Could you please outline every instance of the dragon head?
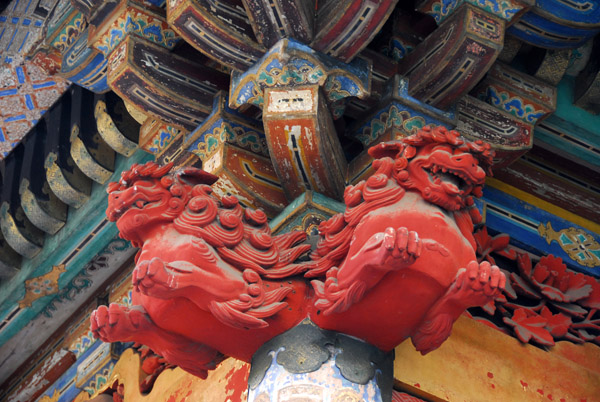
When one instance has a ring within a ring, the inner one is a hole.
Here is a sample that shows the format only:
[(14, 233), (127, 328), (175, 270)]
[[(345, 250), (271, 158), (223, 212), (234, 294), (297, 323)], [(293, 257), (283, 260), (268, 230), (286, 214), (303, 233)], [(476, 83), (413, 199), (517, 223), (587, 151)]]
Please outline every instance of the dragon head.
[(135, 164), (128, 170), (123, 172), (119, 181), (110, 183), (107, 188), (109, 196), (106, 214), (109, 221), (117, 222), (121, 237), (131, 241), (134, 246), (139, 247), (144, 241), (144, 233), (148, 232), (151, 226), (172, 221), (184, 210), (187, 203), (191, 197), (192, 187), (197, 184), (212, 184), (219, 178), (200, 169), (189, 167), (170, 173), (173, 163), (161, 166), (151, 161), (143, 165)]
[(477, 197), (481, 196), (486, 174), (491, 175), (491, 169), (493, 153), (489, 144), (479, 141), (472, 142), (465, 139), (455, 130), (450, 131), (443, 127), (433, 127), (426, 126), (415, 134), (397, 141), (388, 142), (379, 144), (369, 149), (369, 154), (375, 158), (392, 157), (394, 161), (394, 168), (393, 175), (399, 185), (408, 190), (418, 191), (424, 199), (443, 208), (448, 211), (457, 211), (469, 205), (473, 195)]

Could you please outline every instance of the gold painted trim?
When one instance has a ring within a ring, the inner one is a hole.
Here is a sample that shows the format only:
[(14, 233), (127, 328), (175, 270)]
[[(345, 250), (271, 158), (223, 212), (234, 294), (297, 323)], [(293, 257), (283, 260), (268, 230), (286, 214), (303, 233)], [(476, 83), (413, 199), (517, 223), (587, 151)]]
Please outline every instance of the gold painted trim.
[(125, 106), (127, 110), (131, 117), (135, 119), (140, 125), (143, 125), (149, 117), (148, 115), (137, 109), (130, 102), (123, 100)]
[(8, 212), (9, 206), (5, 201), (0, 208), (0, 228), (5, 239), (10, 246), (19, 254), (27, 258), (33, 258), (41, 251), (42, 247), (32, 242), (23, 235), (18, 228), (13, 216)]
[(42, 297), (58, 293), (59, 289), (58, 281), (61, 274), (65, 272), (66, 268), (65, 264), (60, 264), (52, 267), (51, 271), (43, 275), (26, 280), (25, 283), (26, 295), (18, 303), (20, 308), (27, 308), (32, 306), (32, 303)]
[(20, 185), (21, 205), (28, 219), (37, 227), (47, 233), (54, 234), (64, 226), (65, 222), (55, 218), (47, 213), (39, 204), (34, 194), (29, 189), (29, 182), (27, 179), (23, 179)]
[(72, 129), (71, 138), (71, 145), (70, 154), (72, 158), (81, 171), (87, 176), (98, 183), (103, 184), (111, 177), (113, 172), (105, 168), (95, 161), (93, 157), (90, 154), (82, 140), (78, 137), (79, 129), (78, 125), (74, 125)]
[[(115, 124), (111, 116), (107, 113), (106, 104), (104, 101), (98, 101), (95, 106), (94, 116), (96, 117), (97, 128), (100, 135), (107, 144), (114, 150), (120, 154), (129, 157), (137, 150), (138, 146), (136, 143), (131, 141), (122, 134)], [(138, 122), (137, 118), (133, 116)]]
[(486, 185), (504, 192), (545, 211), (582, 227), (596, 233), (600, 233), (600, 224), (591, 221), (539, 198), (532, 195), (531, 194), (500, 181), (494, 178), (488, 177), (486, 180)]
[(60, 200), (69, 205), (79, 209), (89, 198), (89, 196), (77, 190), (68, 182), (59, 166), (56, 163), (57, 155), (51, 152), (47, 157), (45, 163), (46, 175), (48, 183), (52, 191)]

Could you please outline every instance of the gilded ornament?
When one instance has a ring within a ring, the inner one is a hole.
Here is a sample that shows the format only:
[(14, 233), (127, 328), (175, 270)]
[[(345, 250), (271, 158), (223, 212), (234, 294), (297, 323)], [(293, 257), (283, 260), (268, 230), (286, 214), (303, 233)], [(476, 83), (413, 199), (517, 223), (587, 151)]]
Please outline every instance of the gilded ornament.
[(71, 145), (70, 154), (76, 164), (83, 173), (90, 178), (98, 183), (103, 184), (109, 179), (113, 172), (105, 168), (95, 160), (79, 136), (79, 127), (75, 124), (72, 129), (71, 138)]
[[(107, 113), (106, 104), (104, 101), (98, 101), (95, 106), (94, 115), (96, 119), (97, 127), (99, 133), (105, 142), (115, 151), (125, 156), (130, 157), (138, 148), (137, 144), (131, 141), (121, 133), (115, 124), (111, 116)], [(131, 116), (137, 120), (135, 116)]]
[(47, 213), (41, 205), (34, 194), (30, 189), (30, 183), (25, 177), (21, 182), (19, 191), (21, 198), (21, 205), (27, 217), (35, 226), (49, 234), (54, 234), (64, 226), (65, 222)]
[(25, 308), (30, 307), (34, 301), (42, 297), (58, 293), (59, 288), (58, 283), (59, 276), (64, 272), (66, 267), (65, 264), (60, 264), (52, 267), (51, 271), (44, 275), (25, 281), (26, 295), (18, 303), (20, 308)]
[(57, 155), (51, 151), (46, 158), (44, 165), (46, 172), (47, 181), (51, 189), (58, 198), (65, 203), (76, 208), (78, 208), (88, 201), (89, 195), (72, 186), (65, 176), (62, 170), (57, 163)]
[(538, 228), (539, 234), (546, 239), (549, 245), (552, 241), (556, 241), (564, 251), (568, 254), (570, 258), (582, 265), (591, 268), (600, 266), (600, 245), (590, 234), (583, 230), (572, 227), (558, 231), (558, 232), (553, 229), (549, 221), (545, 225), (541, 222)]
[(39, 402), (58, 402), (61, 395), (59, 391), (56, 388), (53, 393), (52, 396), (44, 395), (37, 401)]

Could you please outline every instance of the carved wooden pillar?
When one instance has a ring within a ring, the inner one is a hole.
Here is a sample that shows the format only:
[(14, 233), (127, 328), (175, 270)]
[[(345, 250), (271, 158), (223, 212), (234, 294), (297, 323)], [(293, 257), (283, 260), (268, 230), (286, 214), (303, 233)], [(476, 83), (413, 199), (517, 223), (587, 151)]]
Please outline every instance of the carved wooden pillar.
[(272, 339), (257, 351), (253, 357), (248, 382), (249, 387), (248, 402), (279, 402), (295, 400), (309, 401), (354, 402), (391, 402), (393, 379), (393, 352), (387, 353), (363, 341), (332, 331), (322, 330), (307, 319), (294, 328)]

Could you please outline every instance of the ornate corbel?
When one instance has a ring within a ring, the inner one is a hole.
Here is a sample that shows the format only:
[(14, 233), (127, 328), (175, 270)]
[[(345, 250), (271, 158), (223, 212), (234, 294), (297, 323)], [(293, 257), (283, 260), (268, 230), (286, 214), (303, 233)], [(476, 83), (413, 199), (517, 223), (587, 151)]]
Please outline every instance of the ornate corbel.
[(71, 102), (71, 94), (69, 90), (63, 97), (63, 102), (58, 103), (49, 110), (44, 117), (48, 133), (44, 154), (44, 165), (47, 181), (53, 193), (64, 203), (77, 208), (83, 205), (89, 198), (91, 191), (91, 181), (77, 166), (70, 155), (71, 144), (70, 140), (71, 128), (70, 120)]
[(266, 49), (256, 41), (247, 15), (244, 9), (237, 8), (241, 5), (239, 1), (229, 0), (216, 2), (208, 0), (168, 0), (167, 5), (167, 15), (170, 26), (187, 42), (199, 51), (208, 57), (235, 70), (244, 71), (255, 63), (264, 53)]
[(331, 109), (338, 107), (349, 97), (365, 98), (370, 92), (370, 70), (364, 60), (357, 60), (351, 64), (345, 64), (292, 40), (281, 40), (250, 69), (244, 73), (233, 73), (229, 101), (231, 107), (237, 108), (249, 103), (262, 108), (265, 133), (273, 166), (282, 184), (288, 200), (294, 200), (306, 190), (313, 190), (340, 200), (343, 192), (346, 161), (334, 127)]
[(190, 134), (185, 136), (183, 148), (201, 158), (203, 169), (220, 177), (219, 181), (214, 185), (215, 193), (222, 197), (229, 194), (237, 196), (242, 204), (254, 208), (262, 208), (270, 217), (274, 217), (284, 208), (287, 203), (282, 186), (275, 172), (269, 153), (266, 137), (260, 122), (228, 107), (228, 98), (224, 92), (219, 92), (215, 97), (212, 112), (200, 126)]
[(73, 160), (82, 172), (87, 176), (98, 183), (103, 184), (109, 179), (113, 172), (115, 159), (115, 152), (104, 141), (99, 134), (97, 128), (95, 119), (93, 118), (94, 108), (94, 94), (79, 87), (75, 87), (72, 91), (71, 105), (70, 154)]
[(485, 78), (475, 88), (472, 93), (476, 97), (501, 110), (507, 112), (526, 123), (535, 125), (552, 114), (556, 110), (557, 100), (557, 91), (555, 87), (541, 80), (512, 68), (500, 62), (496, 62), (492, 67)]
[(131, 157), (138, 148), (138, 143), (140, 128), (140, 124), (129, 114), (123, 101), (112, 92), (105, 95), (95, 96), (94, 115), (98, 132), (104, 141), (116, 152), (127, 157)]
[(35, 126), (35, 135), (32, 135), (25, 144), (25, 150), (22, 163), (22, 170), (19, 190), (21, 207), (30, 221), (37, 227), (43, 231), (50, 234), (54, 234), (63, 227), (66, 222), (67, 216), (67, 205), (62, 202), (51, 190), (46, 178), (43, 167), (40, 163), (44, 158), (44, 145), (47, 134), (45, 120), (43, 120)]
[(465, 3), (454, 12), (431, 34), (410, 53), (400, 61), (399, 72), (408, 78), (411, 84), (409, 94), (417, 99), (441, 109), (447, 109), (460, 97), (469, 92), (481, 79), (492, 65), (502, 49), (504, 37), (505, 21), (476, 7)]

